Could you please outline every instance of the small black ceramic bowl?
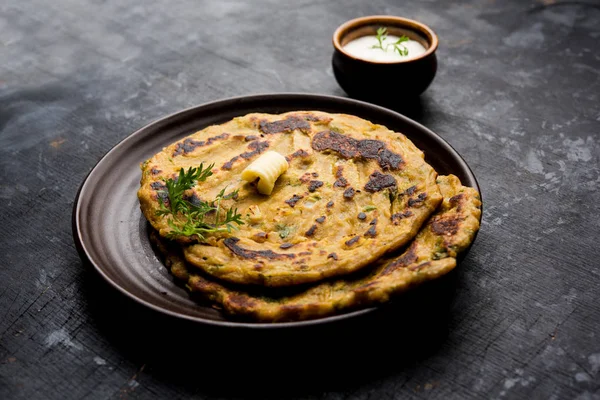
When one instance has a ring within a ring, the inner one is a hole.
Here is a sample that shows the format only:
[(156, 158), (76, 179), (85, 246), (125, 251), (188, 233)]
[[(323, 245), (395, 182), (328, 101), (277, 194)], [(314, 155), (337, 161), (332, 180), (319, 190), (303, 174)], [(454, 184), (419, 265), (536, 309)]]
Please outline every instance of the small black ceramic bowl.
[[(393, 16), (367, 16), (348, 21), (340, 26), (333, 35), (333, 43), (334, 49), (332, 64), (335, 77), (341, 87), (349, 96), (379, 103), (388, 103), (412, 97), (416, 97), (426, 90), (433, 80), (437, 69), (437, 61), (435, 53), (438, 46), (438, 36), (427, 26), (414, 20)], [(375, 35), (379, 27), (386, 27), (388, 34), (398, 36), (407, 35), (410, 39), (420, 42), (427, 51), (417, 57), (399, 61), (368, 61), (351, 55), (343, 49), (346, 44), (353, 40), (366, 35)]]

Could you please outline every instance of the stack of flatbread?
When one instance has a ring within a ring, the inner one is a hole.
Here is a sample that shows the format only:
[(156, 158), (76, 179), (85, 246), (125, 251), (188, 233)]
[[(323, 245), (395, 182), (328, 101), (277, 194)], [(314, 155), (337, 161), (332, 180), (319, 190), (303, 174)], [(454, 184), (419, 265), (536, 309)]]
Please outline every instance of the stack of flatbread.
[[(228, 316), (259, 321), (292, 321), (319, 318), (380, 304), (414, 286), (441, 276), (455, 268), (457, 255), (471, 244), (480, 225), (481, 203), (478, 190), (463, 186), (457, 177), (439, 175), (424, 159), (424, 154), (404, 135), (355, 116), (311, 111), (299, 111), (283, 114), (248, 114), (220, 125), (210, 126), (170, 145), (143, 163), (141, 183), (138, 194), (142, 212), (152, 227), (151, 239), (175, 278), (185, 281), (189, 291), (200, 294)], [(273, 180), (269, 195), (259, 190), (260, 176), (255, 182), (242, 179), (243, 172), (273, 151), (286, 160), (286, 169)], [(182, 214), (164, 212), (180, 200), (192, 205), (209, 205), (214, 208), (204, 216), (206, 230), (199, 235), (182, 228), (188, 219)], [(183, 172), (202, 165), (213, 173), (184, 191), (179, 199), (169, 198), (168, 182), (175, 185)], [(227, 219), (227, 211), (240, 217), (226, 229), (218, 229), (219, 223)]]

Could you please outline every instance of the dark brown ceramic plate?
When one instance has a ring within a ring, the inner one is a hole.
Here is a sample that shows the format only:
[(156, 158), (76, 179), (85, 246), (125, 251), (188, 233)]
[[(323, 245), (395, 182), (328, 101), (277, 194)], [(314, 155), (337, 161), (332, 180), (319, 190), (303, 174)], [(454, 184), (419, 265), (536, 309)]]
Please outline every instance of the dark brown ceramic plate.
[(425, 152), (427, 161), (441, 174), (454, 173), (466, 185), (479, 189), (476, 179), (466, 163), (450, 145), (429, 129), (393, 111), (367, 103), (344, 98), (307, 94), (265, 94), (223, 100), (191, 108), (163, 118), (144, 127), (123, 140), (107, 153), (98, 163), (83, 182), (74, 204), (73, 225), (73, 236), (83, 258), (88, 260), (108, 282), (127, 296), (155, 310), (174, 316), (208, 324), (234, 327), (294, 327), (334, 321), (373, 312), (371, 308), (311, 321), (279, 323), (247, 323), (228, 320), (216, 310), (193, 301), (185, 290), (176, 284), (166, 268), (156, 256), (149, 242), (147, 224), (140, 211), (136, 194), (140, 179), (139, 164), (172, 142), (212, 124), (218, 124), (251, 112), (280, 113), (297, 110), (319, 110), (327, 112), (352, 114), (403, 133)]

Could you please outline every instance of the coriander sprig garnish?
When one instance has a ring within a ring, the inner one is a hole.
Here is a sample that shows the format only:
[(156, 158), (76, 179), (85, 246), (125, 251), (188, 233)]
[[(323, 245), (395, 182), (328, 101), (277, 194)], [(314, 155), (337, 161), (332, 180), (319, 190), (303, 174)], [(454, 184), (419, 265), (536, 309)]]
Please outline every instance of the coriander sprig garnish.
[(387, 32), (387, 28), (381, 27), (377, 29), (376, 41), (377, 39), (378, 44), (372, 46), (372, 48), (378, 48), (387, 53), (388, 46), (393, 46), (394, 50), (395, 51), (402, 56), (408, 56), (408, 49), (403, 43), (409, 40), (409, 39), (406, 35), (402, 35), (396, 42), (392, 43), (386, 43), (384, 46), (384, 43), (388, 36)]
[[(168, 234), (169, 238), (180, 236), (197, 237), (199, 241), (205, 240), (205, 233), (230, 232), (238, 227), (233, 224), (242, 225), (241, 214), (237, 213), (237, 209), (227, 209), (222, 219), (221, 212), (221, 201), (237, 196), (237, 190), (225, 196), (225, 189), (221, 190), (214, 200), (209, 202), (190, 197), (186, 198), (185, 192), (195, 186), (197, 182), (202, 182), (212, 175), (213, 163), (205, 169), (202, 163), (198, 168), (190, 167), (186, 172), (182, 167), (177, 178), (164, 180), (166, 189), (162, 191), (168, 197), (168, 204), (164, 201), (162, 196), (158, 196), (160, 207), (155, 213), (160, 216), (170, 216), (168, 223), (172, 231)], [(210, 223), (205, 220), (205, 215), (214, 213), (214, 222)]]

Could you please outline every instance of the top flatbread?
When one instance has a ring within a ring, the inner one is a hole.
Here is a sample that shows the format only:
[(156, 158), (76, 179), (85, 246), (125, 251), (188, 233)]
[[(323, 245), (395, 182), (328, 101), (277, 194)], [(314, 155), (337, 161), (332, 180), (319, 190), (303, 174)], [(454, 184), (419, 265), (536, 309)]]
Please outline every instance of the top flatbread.
[[(187, 193), (188, 199), (212, 199), (224, 188), (227, 194), (239, 189), (238, 197), (221, 202), (223, 207), (237, 208), (245, 222), (238, 231), (208, 235), (204, 242), (185, 246), (184, 253), (188, 262), (214, 277), (234, 283), (273, 286), (285, 286), (315, 281), (356, 271), (411, 240), (442, 199), (436, 180), (437, 172), (425, 162), (423, 152), (403, 135), (355, 116), (309, 111), (277, 115), (250, 114), (219, 125), (206, 128), (167, 147), (143, 164), (141, 186), (138, 192), (142, 213), (163, 237), (171, 231), (166, 217), (156, 215), (159, 205), (159, 196), (164, 196), (164, 179), (177, 177), (179, 169), (214, 164), (213, 175)], [(277, 181), (271, 196), (260, 195), (253, 184), (241, 180), (241, 171), (267, 149), (278, 152), (288, 159), (290, 167)], [(179, 242), (190, 243), (190, 238), (179, 237)]]

